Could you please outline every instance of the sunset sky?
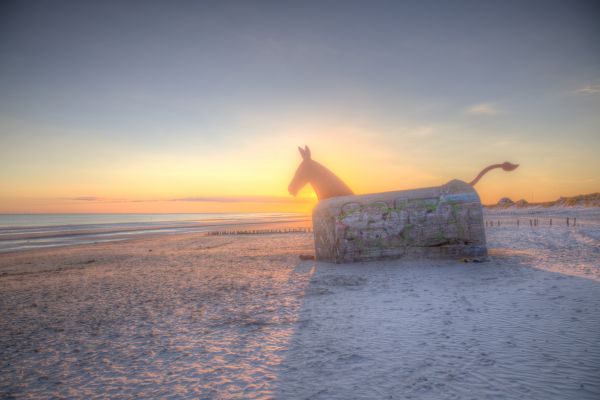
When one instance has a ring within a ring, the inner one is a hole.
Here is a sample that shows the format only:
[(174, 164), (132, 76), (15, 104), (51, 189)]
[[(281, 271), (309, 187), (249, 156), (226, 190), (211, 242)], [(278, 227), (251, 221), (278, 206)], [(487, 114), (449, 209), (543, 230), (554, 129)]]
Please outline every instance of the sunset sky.
[(137, 212), (310, 211), (316, 199), (308, 186), (294, 200), (286, 189), (301, 159), (296, 146), (311, 146), (313, 157), (336, 173), (358, 194), (440, 185), (454, 178), (470, 181), (485, 165), (506, 161), (522, 164), (514, 173), (493, 171), (476, 186), (484, 203), (494, 203), (501, 197), (539, 201), (600, 190), (600, 8), (595, 1), (488, 2), (476, 1), (325, 1), (311, 2), (279, 1), (106, 1), (8, 1), (0, 3), (0, 213), (59, 212)]

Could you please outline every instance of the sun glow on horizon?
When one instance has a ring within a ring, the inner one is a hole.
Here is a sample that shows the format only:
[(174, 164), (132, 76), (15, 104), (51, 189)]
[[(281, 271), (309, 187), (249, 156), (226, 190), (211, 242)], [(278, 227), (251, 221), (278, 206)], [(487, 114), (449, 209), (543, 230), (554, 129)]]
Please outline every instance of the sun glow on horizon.
[[(132, 148), (125, 148), (94, 138), (94, 145), (86, 143), (87, 138), (70, 137), (69, 133), (55, 131), (45, 137), (53, 139), (28, 152), (29, 159), (22, 160), (27, 167), (18, 170), (7, 168), (0, 172), (5, 187), (11, 187), (10, 196), (3, 192), (0, 201), (0, 213), (52, 212), (237, 212), (268, 211), (309, 213), (318, 200), (310, 185), (304, 186), (295, 199), (287, 193), (287, 187), (301, 159), (296, 146), (307, 144), (312, 148), (313, 158), (334, 172), (358, 194), (409, 189), (439, 185), (456, 178), (469, 181), (486, 165), (507, 160), (523, 164), (518, 170), (510, 173), (495, 171), (486, 176), (476, 187), (484, 204), (495, 203), (500, 197), (525, 198), (530, 202), (553, 200), (563, 195), (574, 195), (593, 191), (598, 184), (592, 173), (585, 179), (568, 179), (577, 169), (549, 168), (542, 156), (532, 159), (528, 149), (521, 147), (514, 151), (511, 139), (496, 143), (487, 143), (487, 139), (460, 132), (453, 126), (436, 126), (398, 125), (392, 128), (396, 135), (388, 135), (385, 130), (366, 120), (350, 121), (322, 117), (312, 120), (293, 120), (262, 124), (256, 121), (247, 130), (267, 132), (233, 144), (227, 142), (218, 153), (196, 146), (161, 152), (147, 152)], [(456, 158), (451, 152), (461, 153), (461, 147), (480, 149), (466, 158)], [(15, 136), (11, 143), (13, 149), (26, 148), (29, 144)], [(53, 148), (52, 141), (63, 136), (70, 147)], [(214, 200), (190, 201), (194, 197), (223, 198)], [(554, 183), (562, 177), (563, 185), (557, 187)], [(552, 150), (558, 154), (562, 149), (557, 146)], [(539, 145), (531, 142), (532, 149)]]

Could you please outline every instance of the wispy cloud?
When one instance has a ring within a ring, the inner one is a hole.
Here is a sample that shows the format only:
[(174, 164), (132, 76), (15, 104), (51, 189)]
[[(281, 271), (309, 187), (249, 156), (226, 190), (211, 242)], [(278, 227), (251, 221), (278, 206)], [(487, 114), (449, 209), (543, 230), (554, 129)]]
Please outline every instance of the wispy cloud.
[(588, 85), (581, 88), (575, 91), (576, 94), (587, 95), (595, 95), (600, 94), (600, 84), (591, 84), (593, 85)]
[(104, 199), (94, 196), (79, 196), (77, 197), (68, 198), (68, 200), (81, 201), (100, 201)]
[(496, 104), (492, 103), (481, 103), (470, 106), (466, 108), (465, 112), (469, 114), (480, 115), (488, 115), (488, 116), (500, 114), (503, 112)]
[(78, 201), (84, 202), (107, 203), (126, 203), (149, 202), (156, 202), (162, 200), (148, 199), (132, 199), (114, 198), (110, 198), (95, 196), (78, 196), (74, 197), (70, 197), (63, 199), (66, 200), (73, 201), (80, 202)]
[(95, 196), (78, 196), (76, 197), (66, 198), (66, 200), (88, 202), (117, 203), (138, 203), (159, 202), (163, 201), (170, 202), (201, 202), (224, 203), (271, 203), (290, 204), (309, 203), (314, 201), (314, 199), (302, 197), (264, 196), (198, 196), (178, 198), (162, 200), (158, 199), (118, 199), (106, 198)]
[(229, 203), (308, 203), (314, 200), (307, 198), (303, 198), (272, 196), (231, 196), (227, 197), (223, 196), (202, 196), (200, 197), (189, 197), (173, 199), (170, 201), (197, 202), (206, 202)]
[(417, 126), (408, 130), (407, 132), (410, 136), (419, 137), (424, 138), (422, 137), (427, 137), (431, 136), (436, 133), (436, 129), (434, 126), (430, 125), (424, 125), (420, 126)]

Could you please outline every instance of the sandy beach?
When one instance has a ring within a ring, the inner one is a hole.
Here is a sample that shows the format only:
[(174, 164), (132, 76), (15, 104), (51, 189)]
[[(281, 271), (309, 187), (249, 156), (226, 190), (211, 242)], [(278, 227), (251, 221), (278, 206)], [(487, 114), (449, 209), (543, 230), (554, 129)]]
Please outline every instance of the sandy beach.
[[(513, 226), (517, 213), (487, 213), (485, 218), (503, 221), (486, 231), (491, 260), (480, 264), (456, 261), (403, 260), (339, 265), (299, 260), (298, 255), (312, 252), (312, 235), (304, 233), (224, 236), (208, 236), (198, 233), (149, 237), (126, 241), (24, 251), (0, 254), (0, 398), (61, 398), (350, 399), (597, 399), (600, 395), (600, 243), (596, 220), (586, 224), (586, 215), (580, 216), (581, 226)], [(547, 216), (543, 211), (537, 214), (544, 223)]]

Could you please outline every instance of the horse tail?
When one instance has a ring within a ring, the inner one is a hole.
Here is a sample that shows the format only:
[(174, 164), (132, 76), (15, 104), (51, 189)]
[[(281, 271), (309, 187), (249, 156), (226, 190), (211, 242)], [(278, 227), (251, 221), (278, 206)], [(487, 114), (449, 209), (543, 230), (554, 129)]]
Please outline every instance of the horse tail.
[(473, 186), (488, 172), (493, 169), (500, 168), (501, 168), (505, 171), (512, 171), (516, 169), (519, 165), (520, 164), (513, 164), (509, 162), (505, 162), (501, 164), (494, 164), (487, 167), (482, 170), (473, 181), (470, 182), (470, 185)]

